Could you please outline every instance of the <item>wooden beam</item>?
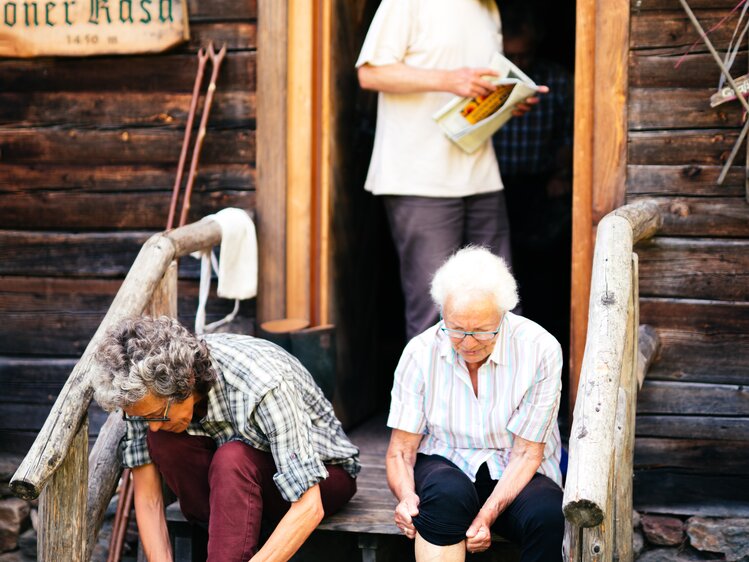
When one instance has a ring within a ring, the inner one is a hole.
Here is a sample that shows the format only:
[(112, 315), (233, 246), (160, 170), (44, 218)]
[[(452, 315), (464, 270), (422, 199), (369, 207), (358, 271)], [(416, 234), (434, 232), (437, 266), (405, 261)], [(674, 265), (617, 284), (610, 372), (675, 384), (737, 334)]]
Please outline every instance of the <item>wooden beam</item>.
[(313, 63), (313, 3), (306, 0), (288, 0), (288, 95), (286, 99), (287, 123), (287, 211), (286, 232), (287, 236), (286, 253), (286, 317), (309, 319), (311, 298), (310, 291), (311, 271), (310, 267), (312, 200), (312, 89)]
[(576, 26), (575, 84), (573, 182), (573, 212), (571, 282), (572, 292), (571, 299), (569, 411), (574, 412), (587, 328), (587, 315), (593, 252), (593, 241), (592, 218), (594, 106), (595, 102), (594, 82), (595, 78), (595, 47), (596, 35), (595, 0), (578, 0)]
[(285, 105), (278, 101), (287, 99), (287, 57), (288, 11), (287, 2), (282, 0), (258, 0), (258, 49), (257, 72), (258, 82), (257, 99), (257, 221), (259, 244), (259, 259), (258, 322), (285, 316), (286, 284), (286, 198), (287, 170), (287, 110)]

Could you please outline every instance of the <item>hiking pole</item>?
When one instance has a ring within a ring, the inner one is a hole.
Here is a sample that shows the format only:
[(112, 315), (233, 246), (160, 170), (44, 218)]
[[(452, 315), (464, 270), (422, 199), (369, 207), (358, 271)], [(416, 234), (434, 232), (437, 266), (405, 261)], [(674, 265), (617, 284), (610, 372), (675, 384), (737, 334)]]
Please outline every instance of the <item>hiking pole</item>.
[(225, 43), (217, 54), (214, 50), (212, 41), (208, 48), (208, 55), (212, 64), (212, 72), (205, 98), (203, 111), (194, 148), (184, 196), (180, 219), (179, 226), (183, 226), (186, 222), (188, 213), (190, 208), (190, 199), (202, 147), (206, 132), (208, 119), (216, 88), (217, 79), (221, 64), (225, 56), (227, 48)]
[(206, 49), (201, 47), (198, 51), (197, 55), (198, 59), (198, 67), (188, 113), (187, 122), (180, 155), (176, 178), (173, 189), (166, 229), (169, 230), (173, 227), (179, 193), (181, 186), (183, 176), (183, 172), (192, 130), (203, 78), (205, 66), (208, 56)]

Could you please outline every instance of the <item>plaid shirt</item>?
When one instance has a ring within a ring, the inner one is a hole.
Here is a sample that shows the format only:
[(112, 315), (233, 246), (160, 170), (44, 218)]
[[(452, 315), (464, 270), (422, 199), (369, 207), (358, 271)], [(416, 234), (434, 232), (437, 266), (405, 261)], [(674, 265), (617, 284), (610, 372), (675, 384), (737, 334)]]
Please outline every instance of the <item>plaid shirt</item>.
[(572, 91), (572, 81), (567, 71), (559, 65), (538, 59), (529, 69), (523, 69), (537, 84), (550, 86), (550, 93), (540, 96), (540, 102), (527, 114), (519, 118), (512, 119), (494, 135), (493, 142), (502, 176), (509, 176), (541, 174), (553, 171), (558, 150), (562, 147), (572, 145), (572, 122), (573, 114)]
[[(341, 465), (353, 477), (359, 472), (358, 450), (345, 435), (330, 403), (298, 360), (270, 342), (252, 337), (232, 334), (212, 334), (204, 336), (214, 366), (219, 376), (208, 394), (207, 414), (202, 420), (192, 420), (186, 431), (191, 435), (210, 436), (220, 446), (228, 441), (239, 440), (257, 449), (272, 453), (277, 469), (274, 480), (283, 497), (290, 502), (296, 501), (303, 493), (328, 476), (324, 463)], [(121, 444), (122, 463), (126, 468), (151, 463), (146, 442), (147, 423), (128, 423), (128, 431)]]

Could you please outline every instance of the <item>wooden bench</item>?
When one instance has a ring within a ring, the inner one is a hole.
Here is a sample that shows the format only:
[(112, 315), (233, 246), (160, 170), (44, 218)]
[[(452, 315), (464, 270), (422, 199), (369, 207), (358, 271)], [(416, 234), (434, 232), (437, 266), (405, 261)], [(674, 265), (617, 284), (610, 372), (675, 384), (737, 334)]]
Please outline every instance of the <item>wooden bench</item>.
[[(315, 532), (343, 532), (356, 534), (362, 562), (378, 562), (378, 550), (384, 537), (401, 534), (394, 522), (394, 510), (397, 503), (387, 484), (385, 465), (385, 455), (389, 439), (390, 431), (385, 424), (385, 417), (379, 415), (348, 433), (351, 439), (360, 449), (361, 471), (357, 478), (357, 493), (343, 509), (335, 514), (324, 518)], [(174, 552), (174, 562), (198, 562), (199, 558), (193, 558), (194, 554), (192, 546), (196, 539), (191, 526), (183, 517), (176, 502), (168, 507), (167, 514)], [(495, 534), (492, 541), (505, 543), (508, 541)]]

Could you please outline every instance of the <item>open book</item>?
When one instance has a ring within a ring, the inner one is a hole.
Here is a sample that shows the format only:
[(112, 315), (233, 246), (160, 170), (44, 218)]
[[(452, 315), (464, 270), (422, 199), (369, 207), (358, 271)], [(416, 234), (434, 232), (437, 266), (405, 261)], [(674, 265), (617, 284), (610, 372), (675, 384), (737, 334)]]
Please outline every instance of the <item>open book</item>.
[(489, 95), (472, 98), (456, 97), (432, 116), (448, 137), (466, 153), (472, 153), (511, 118), (513, 107), (538, 91), (538, 86), (515, 65), (500, 53), (495, 53), (488, 67), (498, 71), (498, 76), (486, 76), (485, 79), (497, 85), (497, 89)]

